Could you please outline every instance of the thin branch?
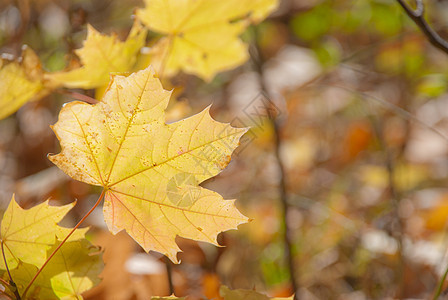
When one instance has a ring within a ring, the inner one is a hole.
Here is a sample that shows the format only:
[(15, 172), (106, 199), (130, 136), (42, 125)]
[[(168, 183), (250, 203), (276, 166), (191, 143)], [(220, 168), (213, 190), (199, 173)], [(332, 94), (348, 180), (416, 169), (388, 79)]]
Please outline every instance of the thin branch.
[(56, 90), (56, 92), (57, 92), (64, 95), (68, 95), (74, 99), (77, 100), (85, 102), (90, 104), (94, 104), (98, 103), (98, 99), (97, 101), (96, 99), (83, 94), (71, 91), (65, 90)]
[(44, 268), (52, 258), (68, 239), (75, 231), (85, 220), (94, 210), (100, 203), (105, 194), (106, 190), (107, 189), (103, 189), (103, 190), (97, 201), (91, 209), (84, 216), (76, 225), (64, 239), (59, 245), (47, 259), (44, 264), (43, 264), (27, 286), (25, 290), (22, 295), (22, 298), (25, 299), (25, 297), (28, 291), (32, 285)]
[[(422, 0), (416, 0), (416, 9), (414, 10), (407, 5), (404, 0), (397, 0), (407, 14), (414, 22), (423, 32), (433, 46), (448, 54), (448, 42), (445, 40), (434, 30), (431, 27), (427, 22), (424, 17), (425, 8)], [(447, 276), (448, 272), (448, 265), (445, 271), (436, 288), (436, 290), (433, 298), (434, 300), (438, 299), (442, 291), (442, 288)]]
[[(400, 299), (402, 298), (404, 291), (404, 270), (406, 265), (406, 261), (403, 252), (404, 248), (403, 244), (404, 232), (404, 226), (403, 221), (399, 214), (399, 207), (401, 198), (395, 183), (396, 169), (394, 158), (385, 140), (382, 127), (377, 119), (373, 115), (368, 115), (376, 136), (385, 156), (385, 162), (384, 162), (387, 172), (388, 188), (392, 205), (392, 212), (394, 219), (397, 222), (391, 224), (391, 235), (396, 240), (398, 247), (397, 251), (398, 255), (398, 266), (396, 270), (398, 289), (396, 297)], [(393, 230), (395, 226), (397, 230)]]
[(415, 0), (416, 5), (416, 9), (412, 9), (406, 2), (405, 0), (397, 0), (406, 13), (414, 22), (421, 30), (425, 35), (431, 44), (440, 50), (448, 54), (448, 42), (441, 37), (428, 23), (424, 17), (425, 8), (422, 0)]
[(442, 292), (443, 284), (444, 283), (446, 278), (448, 274), (448, 267), (447, 267), (439, 283), (438, 284), (437, 289), (434, 295), (433, 300), (437, 300)]
[(170, 295), (173, 295), (174, 293), (174, 286), (172, 276), (172, 267), (171, 262), (166, 256), (165, 258), (165, 263), (167, 274), (169, 287)]
[[(436, 31), (434, 31), (424, 18), (424, 14), (425, 8), (422, 0), (416, 0), (416, 9), (414, 10), (409, 7), (403, 0), (397, 0), (398, 2), (403, 8), (407, 14), (423, 32), (426, 36), (432, 45), (444, 52), (448, 55), (448, 42), (441, 37)], [(436, 288), (436, 290), (433, 298), (434, 300), (438, 299), (442, 291), (442, 288), (447, 276), (448, 272), (448, 265), (445, 271)]]
[(280, 126), (278, 121), (275, 117), (271, 115), (269, 107), (267, 108), (269, 117), (272, 123), (274, 131), (275, 155), (280, 172), (280, 180), (279, 185), (280, 197), (280, 201), (282, 208), (282, 215), (284, 229), (283, 236), (284, 241), (286, 250), (286, 257), (288, 264), (291, 281), (292, 286), (294, 291), (294, 300), (299, 300), (299, 288), (298, 281), (296, 277), (297, 264), (295, 264), (292, 254), (292, 247), (293, 243), (292, 238), (292, 231), (288, 224), (288, 208), (289, 208), (286, 189), (286, 177), (284, 165), (280, 155), (281, 138), (280, 135)]
[[(280, 154), (281, 142), (281, 125), (277, 116), (272, 113), (272, 107), (269, 107), (269, 103), (265, 103), (265, 108), (269, 119), (272, 125), (275, 150), (275, 156), (280, 173), (279, 176), (279, 198), (281, 206), (281, 210), (283, 227), (283, 239), (285, 247), (285, 256), (289, 272), (291, 285), (294, 293), (294, 300), (299, 300), (299, 286), (296, 274), (298, 267), (293, 258), (292, 251), (293, 246), (292, 235), (292, 231), (287, 222), (288, 216), (288, 207), (289, 209), (286, 182), (286, 174), (284, 165)], [(269, 100), (269, 93), (263, 78), (263, 59), (257, 40), (257, 32), (254, 26), (254, 46), (253, 53), (251, 53), (251, 57), (254, 63), (259, 79), (262, 94), (266, 96)]]
[(10, 279), (9, 284), (12, 288), (16, 297), (17, 300), (20, 300), (21, 298), (16, 285), (11, 275), (9, 268), (7, 264), (4, 248), (4, 243), (2, 239), (1, 244), (1, 249), (4, 262), (8, 275)]
[(2, 278), (0, 278), (0, 284), (2, 284), (6, 287), (10, 285), (11, 284)]

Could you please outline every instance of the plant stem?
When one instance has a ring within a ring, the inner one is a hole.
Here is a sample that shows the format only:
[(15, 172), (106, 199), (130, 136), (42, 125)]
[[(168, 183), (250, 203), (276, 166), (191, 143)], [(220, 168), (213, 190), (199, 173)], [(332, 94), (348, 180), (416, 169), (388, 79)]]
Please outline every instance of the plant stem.
[(2, 278), (0, 278), (0, 283), (4, 285), (5, 285), (5, 287), (10, 285), (11, 284)]
[(44, 268), (52, 258), (62, 246), (75, 231), (85, 220), (94, 210), (100, 203), (105, 194), (106, 190), (108, 189), (103, 189), (103, 190), (97, 201), (91, 209), (84, 216), (76, 225), (70, 232), (62, 241), (59, 245), (47, 259), (45, 262), (34, 276), (26, 288), (22, 295), (22, 298), (26, 298), (25, 297), (28, 291), (32, 285)]
[[(431, 44), (440, 50), (448, 54), (448, 42), (439, 35), (429, 24), (426, 20), (424, 16), (425, 11), (425, 7), (422, 0), (415, 0), (416, 8), (412, 9), (404, 0), (397, 0), (406, 13), (414, 22), (417, 25), (427, 38)], [(435, 293), (433, 298), (434, 300), (438, 299), (442, 291), (443, 283), (444, 283), (448, 273), (448, 265), (438, 285)]]
[(280, 199), (282, 210), (283, 228), (283, 237), (285, 245), (286, 258), (288, 265), (292, 287), (294, 291), (294, 300), (299, 300), (299, 287), (297, 278), (296, 273), (297, 266), (294, 262), (292, 251), (293, 246), (292, 235), (292, 231), (288, 224), (288, 207), (289, 209), (287, 194), (286, 181), (285, 170), (283, 162), (280, 155), (280, 148), (281, 144), (280, 129), (277, 120), (270, 116), (274, 128), (275, 148), (275, 154), (277, 161), (278, 166), (280, 170)]
[(98, 100), (89, 96), (79, 93), (71, 91), (63, 90), (57, 90), (60, 94), (67, 95), (68, 95), (73, 98), (73, 99), (82, 101), (90, 104), (94, 104), (98, 103)]
[(437, 289), (434, 295), (433, 300), (437, 300), (441, 294), (443, 285), (448, 274), (448, 265), (437, 287)]
[(168, 44), (167, 49), (163, 54), (160, 66), (157, 71), (157, 75), (161, 80), (164, 76), (164, 73), (167, 62), (171, 51), (173, 46), (173, 37), (171, 34), (168, 38)]
[[(280, 173), (279, 176), (279, 197), (281, 208), (281, 216), (283, 228), (283, 239), (286, 262), (290, 277), (290, 281), (293, 292), (293, 300), (299, 300), (299, 286), (297, 274), (298, 265), (294, 262), (293, 253), (293, 249), (292, 230), (288, 223), (288, 210), (289, 208), (286, 181), (286, 173), (283, 161), (280, 152), (282, 140), (281, 139), (281, 125), (278, 118), (277, 112), (272, 113), (271, 103), (264, 103), (267, 114), (273, 130), (274, 153)], [(254, 53), (250, 53), (255, 66), (256, 71), (258, 75), (261, 92), (268, 100), (270, 99), (267, 87), (263, 77), (263, 65), (264, 61), (257, 39), (257, 31), (254, 26)]]
[(174, 293), (174, 287), (172, 277), (172, 269), (171, 262), (166, 256), (165, 258), (165, 262), (167, 274), (169, 287), (170, 295), (173, 295)]
[(14, 291), (14, 295), (16, 296), (17, 300), (21, 300), (21, 298), (16, 285), (12, 278), (9, 268), (7, 264), (6, 258), (4, 250), (4, 243), (2, 239), (1, 244), (1, 249), (4, 262), (8, 275), (10, 279), (9, 285), (11, 286)]
[(448, 42), (441, 37), (429, 24), (424, 17), (425, 7), (422, 0), (415, 0), (416, 4), (416, 8), (415, 10), (410, 7), (406, 4), (405, 0), (396, 0), (402, 7), (406, 13), (414, 22), (420, 29), (424, 34), (432, 45), (442, 51), (448, 54)]

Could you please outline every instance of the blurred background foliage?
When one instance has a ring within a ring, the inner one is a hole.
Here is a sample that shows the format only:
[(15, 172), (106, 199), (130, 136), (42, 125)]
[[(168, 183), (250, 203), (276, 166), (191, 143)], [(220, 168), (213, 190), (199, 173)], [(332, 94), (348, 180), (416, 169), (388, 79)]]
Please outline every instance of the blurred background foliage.
[[(176, 296), (217, 298), (220, 283), (235, 288), (257, 289), (273, 296), (289, 296), (292, 291), (283, 235), (286, 223), (292, 241), (294, 271), (298, 279), (301, 299), (358, 299), (427, 298), (433, 295), (448, 264), (447, 248), (448, 190), (448, 130), (448, 56), (433, 47), (394, 0), (284, 0), (277, 11), (263, 23), (247, 31), (242, 38), (252, 44), (250, 52), (258, 54), (259, 71), (254, 60), (234, 70), (219, 74), (210, 84), (193, 76), (181, 74), (163, 83), (166, 89), (174, 88), (174, 97), (169, 116), (174, 120), (199, 111), (211, 103), (214, 118), (240, 126), (252, 126), (227, 169), (204, 185), (231, 199), (236, 198), (242, 212), (254, 220), (238, 230), (219, 235), (224, 249), (179, 238), (182, 264), (169, 266)], [(97, 198), (95, 189), (66, 177), (46, 159), (46, 154), (59, 152), (56, 139), (48, 125), (54, 124), (61, 106), (71, 98), (55, 93), (38, 102), (28, 103), (13, 116), (0, 122), (0, 203), (4, 210), (14, 191), (22, 206), (29, 207), (49, 197), (60, 204), (79, 199), (75, 211), (65, 223), (74, 224), (91, 206)], [(45, 70), (56, 71), (78, 62), (73, 50), (81, 47), (86, 35), (87, 22), (102, 33), (115, 32), (123, 39), (131, 27), (134, 8), (143, 6), (142, 1), (96, 0), (33, 0), (1, 0), (0, 5), (0, 53), (17, 57), (23, 44), (31, 46), (42, 60)], [(86, 294), (86, 299), (147, 299), (152, 295), (168, 295), (169, 291), (166, 260), (156, 254), (146, 255), (125, 233), (114, 237), (107, 233), (99, 210), (88, 221), (93, 227), (89, 238), (105, 249), (106, 266), (100, 286)], [(280, 157), (283, 162), (289, 208), (284, 222), (279, 198), (280, 171), (275, 154), (275, 133), (263, 107), (266, 102), (273, 107), (280, 123), (279, 141)], [(448, 1), (425, 1), (427, 19), (442, 36), (447, 32)], [(265, 93), (260, 93), (260, 75), (263, 79)], [(95, 91), (78, 91), (94, 97)]]

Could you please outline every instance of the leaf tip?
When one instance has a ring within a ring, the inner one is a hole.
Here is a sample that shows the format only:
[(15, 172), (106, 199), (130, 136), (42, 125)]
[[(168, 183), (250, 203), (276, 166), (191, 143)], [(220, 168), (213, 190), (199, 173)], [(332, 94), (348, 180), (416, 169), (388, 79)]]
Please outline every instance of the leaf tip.
[(87, 25), (87, 34), (88, 38), (89, 36), (94, 34), (99, 32), (89, 23)]
[(54, 164), (55, 164), (54, 157), (57, 155), (53, 153), (48, 153), (47, 155), (47, 159), (49, 160)]
[(74, 201), (68, 204), (69, 206), (70, 204), (72, 208), (76, 206), (78, 200), (76, 198)]
[(164, 253), (164, 255), (168, 258), (175, 264), (180, 264), (181, 262), (181, 260), (177, 258), (177, 254), (183, 252), (183, 251), (179, 249), (176, 253)]

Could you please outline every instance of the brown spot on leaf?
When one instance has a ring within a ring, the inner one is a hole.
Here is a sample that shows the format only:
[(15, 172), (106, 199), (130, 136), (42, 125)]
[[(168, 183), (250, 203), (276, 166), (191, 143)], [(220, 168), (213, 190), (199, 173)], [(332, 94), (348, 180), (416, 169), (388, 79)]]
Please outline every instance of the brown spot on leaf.
[(230, 163), (231, 157), (230, 155), (226, 155), (226, 156), (222, 158), (217, 162), (217, 166), (222, 170), (222, 169), (226, 168), (226, 166)]

